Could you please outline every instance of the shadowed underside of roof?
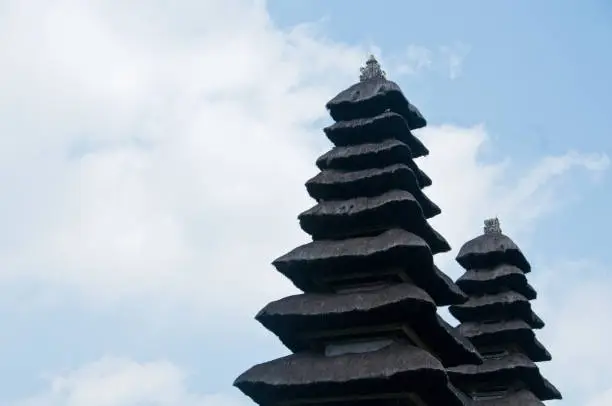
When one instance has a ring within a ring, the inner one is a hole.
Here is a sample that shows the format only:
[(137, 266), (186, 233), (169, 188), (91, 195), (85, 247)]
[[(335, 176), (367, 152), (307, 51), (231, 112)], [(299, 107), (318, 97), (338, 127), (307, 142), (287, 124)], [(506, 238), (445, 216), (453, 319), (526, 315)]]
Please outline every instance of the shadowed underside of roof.
[(257, 319), (267, 328), (278, 336), (293, 351), (301, 351), (311, 348), (317, 337), (325, 336), (325, 332), (341, 335), (343, 331), (354, 339), (359, 338), (361, 334), (386, 336), (393, 331), (401, 332), (403, 326), (410, 328), (446, 366), (483, 362), (474, 346), (467, 340), (458, 334), (450, 325), (437, 315), (435, 303), (422, 289), (407, 283), (365, 291), (331, 294), (304, 294), (292, 296), (270, 303), (257, 315)]
[(329, 169), (347, 171), (356, 171), (374, 168), (380, 168), (391, 165), (398, 164), (405, 164), (414, 172), (420, 187), (423, 188), (431, 185), (432, 181), (416, 164), (413, 159), (414, 157), (412, 152), (407, 144), (398, 140), (392, 139), (388, 139), (378, 143), (368, 143), (346, 146), (335, 147), (317, 159), (316, 163), (319, 169), (324, 170)]
[(439, 361), (427, 352), (415, 347), (397, 344), (377, 351), (355, 354), (348, 354), (331, 357), (313, 353), (299, 353), (254, 366), (239, 377), (233, 384), (259, 404), (274, 404), (285, 400), (323, 397), (330, 398), (349, 395), (354, 396), (414, 392), (433, 405), (461, 406), (462, 403), (450, 387), (444, 368)]
[(388, 110), (400, 114), (407, 122), (410, 129), (418, 129), (426, 126), (426, 121), (416, 107), (409, 103), (398, 85), (394, 82), (382, 78), (370, 80), (361, 81), (353, 85), (341, 92), (327, 103), (326, 106), (335, 121), (348, 120), (367, 117), (372, 117), (382, 113)]
[(324, 170), (306, 182), (306, 187), (310, 196), (316, 200), (340, 200), (363, 197), (376, 197), (393, 190), (403, 190), (411, 193), (422, 208), (425, 218), (431, 218), (441, 213), (441, 209), (424, 194), (420, 187), (413, 171), (407, 164), (395, 164), (379, 168), (374, 168), (350, 172), (334, 170)]
[(323, 201), (298, 216), (302, 228), (315, 239), (338, 238), (344, 238), (374, 231), (382, 231), (394, 228), (400, 228), (418, 235), (424, 239), (434, 254), (451, 250), (447, 241), (428, 224), (424, 217), (422, 209), (413, 195), (406, 191), (400, 190), (392, 190), (382, 195), (371, 197), (361, 197), (345, 200), (335, 200)]

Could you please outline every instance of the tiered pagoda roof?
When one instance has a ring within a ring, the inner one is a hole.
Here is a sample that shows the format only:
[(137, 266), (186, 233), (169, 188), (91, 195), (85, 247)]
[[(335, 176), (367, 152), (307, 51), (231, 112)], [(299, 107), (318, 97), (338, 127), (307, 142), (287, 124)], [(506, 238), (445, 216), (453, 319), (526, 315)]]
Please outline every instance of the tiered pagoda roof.
[(319, 405), (341, 406), (464, 405), (464, 395), (452, 386), (446, 372), (446, 367), (483, 362), (472, 343), (462, 337), (437, 314), (437, 306), (464, 303), (468, 297), (434, 264), (433, 254), (451, 250), (446, 240), (428, 224), (427, 220), (441, 211), (421, 190), (431, 184), (431, 179), (417, 167), (413, 159), (428, 154), (428, 150), (411, 132), (427, 124), (421, 114), (403, 95), (397, 84), (388, 80), (372, 56), (362, 70), (360, 81), (335, 97), (326, 105), (336, 123), (323, 130), (335, 147), (317, 160), (320, 173), (306, 183), (307, 191), (318, 204), (299, 215), (300, 226), (314, 240), (295, 249), (272, 262), (276, 269), (305, 293), (271, 302), (255, 318), (277, 336), (294, 354), (252, 367), (235, 381), (236, 386), (260, 405)]
[(449, 368), (448, 372), (452, 382), (474, 400), (474, 404), (479, 406), (530, 405), (544, 405), (543, 401), (562, 398), (560, 392), (541, 375), (535, 362), (551, 360), (551, 355), (537, 339), (533, 330), (544, 327), (544, 323), (532, 310), (530, 300), (536, 299), (536, 291), (527, 281), (525, 274), (531, 271), (531, 266), (517, 245), (500, 230), (499, 219), (485, 220), (484, 234), (469, 241), (460, 249), (457, 260), (467, 271), (457, 280), (457, 284), (470, 297), (466, 303), (450, 306), (450, 312), (462, 323), (457, 327), (458, 333), (469, 339), (484, 357), (484, 363), (480, 365), (465, 365)]

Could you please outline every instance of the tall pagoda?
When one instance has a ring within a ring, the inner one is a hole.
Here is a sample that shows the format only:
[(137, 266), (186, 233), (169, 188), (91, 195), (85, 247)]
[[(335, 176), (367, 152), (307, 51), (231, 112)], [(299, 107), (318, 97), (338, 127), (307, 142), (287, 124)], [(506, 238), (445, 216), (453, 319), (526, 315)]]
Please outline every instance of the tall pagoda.
[(274, 261), (274, 267), (304, 293), (271, 302), (255, 318), (275, 335), (292, 351), (292, 355), (254, 366), (237, 378), (234, 385), (260, 405), (270, 406), (293, 405), (363, 406), (464, 405), (463, 394), (450, 384), (445, 367), (483, 362), (469, 341), (461, 337), (437, 313), (437, 306), (464, 303), (468, 297), (434, 264), (433, 254), (450, 251), (449, 244), (426, 221), (441, 211), (421, 190), (432, 182), (415, 164), (414, 159), (428, 154), (428, 150), (410, 131), (426, 126), (425, 118), (405, 97), (396, 83), (388, 81), (375, 58), (371, 56), (361, 70), (360, 81), (337, 95), (326, 106), (336, 123), (323, 130), (334, 147), (315, 162), (321, 171), (306, 183), (306, 189), (317, 204), (298, 216), (302, 229), (312, 237), (312, 241), (293, 250)]
[(485, 221), (484, 234), (463, 244), (456, 259), (466, 271), (457, 281), (457, 285), (470, 297), (467, 302), (449, 307), (451, 314), (461, 322), (457, 331), (472, 342), (484, 358), (484, 363), (477, 365), (466, 365), (449, 368), (448, 372), (452, 382), (472, 399), (475, 405), (490, 406), (517, 405), (527, 406), (544, 405), (543, 400), (562, 399), (559, 391), (541, 375), (535, 362), (550, 361), (551, 355), (537, 339), (533, 330), (542, 328), (545, 324), (532, 310), (530, 300), (536, 299), (536, 292), (527, 280), (525, 274), (531, 271), (531, 266), (517, 245), (501, 231), (499, 220), (495, 218)]

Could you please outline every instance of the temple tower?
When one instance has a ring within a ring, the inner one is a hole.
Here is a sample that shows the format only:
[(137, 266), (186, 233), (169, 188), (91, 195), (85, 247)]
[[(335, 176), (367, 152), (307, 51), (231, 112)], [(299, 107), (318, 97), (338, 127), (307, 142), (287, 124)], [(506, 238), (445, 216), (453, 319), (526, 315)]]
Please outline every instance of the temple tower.
[(543, 405), (542, 401), (561, 398), (559, 391), (541, 375), (535, 362), (551, 360), (551, 355), (537, 339), (533, 330), (543, 328), (544, 322), (532, 311), (530, 300), (536, 299), (536, 292), (527, 280), (525, 274), (531, 271), (531, 266), (517, 245), (508, 237), (502, 233), (498, 218), (485, 220), (484, 234), (464, 244), (458, 253), (457, 260), (461, 266), (467, 270), (456, 282), (470, 298), (463, 304), (451, 306), (450, 313), (462, 323), (458, 327), (458, 332), (472, 341), (483, 357), (485, 362), (480, 365), (466, 365), (449, 368), (449, 375), (453, 383), (474, 400), (475, 405), (491, 406), (514, 405), (528, 406)]
[(451, 250), (446, 241), (426, 221), (441, 211), (421, 190), (432, 182), (417, 166), (413, 159), (429, 154), (428, 150), (411, 132), (426, 125), (425, 118), (409, 103), (396, 83), (387, 80), (377, 61), (372, 56), (361, 70), (360, 81), (337, 95), (326, 106), (335, 122), (323, 131), (335, 147), (315, 161), (321, 172), (305, 184), (316, 205), (298, 216), (301, 228), (312, 237), (312, 242), (298, 247), (273, 262), (274, 267), (305, 293), (270, 302), (255, 318), (279, 338), (294, 354), (255, 366), (238, 377), (234, 385), (260, 405), (391, 406), (425, 405), (450, 406), (465, 404), (461, 392), (451, 385), (445, 367), (482, 362), (478, 352), (437, 314), (437, 306), (464, 303), (468, 297), (434, 264), (433, 254)]

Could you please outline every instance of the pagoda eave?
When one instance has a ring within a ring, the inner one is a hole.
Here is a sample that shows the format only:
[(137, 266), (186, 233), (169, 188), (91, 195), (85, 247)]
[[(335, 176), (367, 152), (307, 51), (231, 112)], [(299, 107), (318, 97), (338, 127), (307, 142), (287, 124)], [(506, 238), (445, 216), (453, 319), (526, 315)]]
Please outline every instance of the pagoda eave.
[(472, 297), (462, 304), (458, 305), (454, 305), (449, 308), (450, 313), (461, 322), (477, 321), (486, 321), (500, 317), (504, 320), (521, 319), (528, 323), (532, 328), (544, 328), (544, 322), (532, 311), (530, 302), (522, 295), (513, 291), (507, 291), (502, 293)]
[(530, 391), (531, 391), (541, 400), (546, 400), (561, 399), (561, 394), (551, 383), (542, 376), (537, 366), (529, 358), (522, 354), (515, 353), (496, 359), (485, 359), (485, 363), (478, 365), (464, 365), (456, 367), (451, 367), (447, 369), (449, 377), (453, 383), (459, 387), (463, 387), (467, 384), (471, 385), (477, 382), (485, 383), (488, 382), (508, 382), (521, 381), (525, 383)]
[(371, 290), (333, 294), (306, 294), (296, 295), (270, 303), (258, 314), (257, 319), (269, 330), (278, 336), (292, 351), (297, 352), (323, 346), (329, 339), (345, 337), (350, 340), (389, 335), (401, 340), (412, 341), (415, 345), (424, 346), (446, 366), (483, 362), (480, 355), (473, 345), (455, 332), (436, 312), (436, 306), (432, 299), (425, 291), (411, 284), (400, 284)]
[(408, 345), (394, 344), (378, 351), (339, 355), (330, 357), (315, 353), (298, 353), (252, 367), (237, 379), (233, 384), (259, 404), (266, 405), (279, 404), (292, 401), (305, 401), (316, 402), (318, 396), (328, 399), (348, 399), (363, 396), (374, 398), (378, 395), (384, 398), (394, 394), (400, 396), (407, 393), (415, 393), (428, 404), (437, 405), (462, 406), (463, 404), (449, 387), (449, 383), (443, 366), (438, 360), (424, 350)]
[(430, 294), (438, 306), (459, 305), (464, 303), (468, 300), (468, 296), (454, 283), (450, 277), (443, 272), (435, 265), (433, 267), (435, 276), (432, 280), (432, 286), (429, 290)]
[(404, 117), (411, 129), (418, 129), (426, 126), (426, 121), (417, 108), (408, 101), (397, 84), (393, 81), (389, 81), (383, 78), (362, 81), (353, 85), (341, 92), (327, 103), (326, 107), (329, 111), (332, 118), (336, 121), (350, 120), (358, 118), (374, 116), (388, 110), (396, 112)]
[(336, 147), (319, 157), (316, 162), (318, 168), (322, 170), (331, 169), (347, 171), (356, 171), (380, 167), (382, 162), (386, 166), (397, 164), (406, 164), (412, 169), (416, 176), (419, 186), (422, 188), (432, 185), (432, 181), (426, 173), (419, 169), (413, 159), (413, 154), (409, 146), (405, 143), (395, 139), (387, 139), (378, 143), (366, 143), (354, 145)]
[(493, 293), (498, 290), (501, 285), (523, 295), (527, 300), (533, 300), (537, 298), (537, 293), (533, 287), (529, 284), (525, 275), (519, 268), (512, 266), (505, 265), (492, 269), (472, 269), (465, 272), (456, 282), (459, 287), (467, 294), (472, 294)]
[(429, 150), (425, 147), (421, 141), (412, 134), (406, 121), (401, 115), (389, 111), (373, 117), (355, 119), (348, 121), (340, 121), (323, 129), (326, 135), (335, 146), (347, 146), (368, 143), (375, 143), (383, 141), (387, 139), (396, 139), (405, 143), (409, 146), (413, 158), (425, 156), (429, 154)]
[(512, 265), (527, 273), (531, 271), (531, 266), (518, 246), (508, 237), (500, 233), (498, 234), (484, 234), (469, 241), (462, 246), (456, 258), (457, 262), (466, 269), (483, 269), (496, 267), (502, 264)]
[(333, 170), (324, 170), (305, 183), (309, 195), (318, 201), (323, 200), (342, 200), (360, 197), (372, 197), (384, 194), (390, 190), (405, 190), (412, 194), (422, 208), (425, 218), (431, 218), (441, 213), (441, 209), (425, 195), (419, 186), (414, 172), (405, 164), (396, 164), (381, 168), (374, 168), (365, 170), (349, 172)]
[(419, 236), (401, 229), (392, 229), (375, 236), (367, 237), (359, 237), (342, 240), (320, 240), (311, 242), (298, 247), (275, 260), (273, 264), (279, 272), (289, 275), (299, 272), (309, 272), (323, 269), (328, 273), (354, 271), (371, 271), (375, 269), (386, 269), (392, 267), (402, 267), (406, 265), (402, 261), (407, 259), (412, 261), (411, 265), (419, 269), (430, 269), (433, 265), (432, 253), (426, 242)]
[(386, 282), (390, 281), (401, 282), (411, 281), (429, 294), (439, 306), (465, 302), (466, 297), (450, 278), (439, 270), (433, 263), (433, 258), (429, 247), (424, 240), (416, 235), (400, 229), (394, 229), (373, 237), (360, 237), (341, 241), (333, 240), (324, 240), (314, 241), (297, 248), (274, 261), (273, 265), (300, 290), (315, 293), (323, 293), (333, 291), (333, 286), (344, 285), (359, 278), (366, 278), (374, 282)]
[(382, 195), (374, 197), (362, 197), (345, 200), (335, 200), (323, 201), (298, 216), (302, 229), (316, 239), (333, 239), (364, 234), (375, 234), (386, 229), (400, 228), (418, 235), (423, 238), (430, 247), (433, 254), (450, 251), (451, 248), (447, 241), (426, 222), (422, 209), (411, 193), (401, 190), (393, 190)]
[(496, 323), (485, 323), (473, 322), (463, 323), (456, 328), (458, 332), (473, 342), (478, 348), (487, 346), (498, 345), (502, 343), (516, 343), (529, 358), (534, 362), (550, 361), (552, 359), (551, 355), (545, 347), (537, 339), (531, 327), (525, 321), (519, 320), (514, 320), (510, 321), (500, 321)]

